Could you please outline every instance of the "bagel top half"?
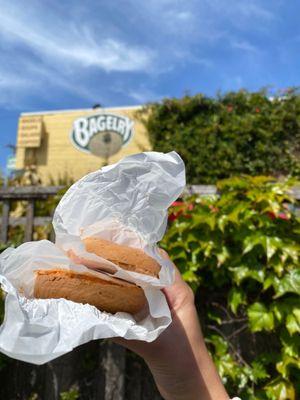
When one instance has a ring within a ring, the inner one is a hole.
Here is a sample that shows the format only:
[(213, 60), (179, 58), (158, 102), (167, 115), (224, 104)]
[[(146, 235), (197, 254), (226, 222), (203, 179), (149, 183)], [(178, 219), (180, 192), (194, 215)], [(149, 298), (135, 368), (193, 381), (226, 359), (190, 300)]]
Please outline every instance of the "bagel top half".
[[(158, 277), (161, 267), (159, 263), (140, 249), (117, 244), (103, 239), (92, 237), (88, 237), (83, 240), (87, 252), (93, 253), (113, 263), (126, 270), (135, 272), (155, 277)], [(80, 258), (79, 262), (89, 267), (92, 267), (93, 261), (86, 260), (85, 258)], [(113, 272), (102, 266), (99, 263), (99, 269), (102, 269), (107, 272)]]

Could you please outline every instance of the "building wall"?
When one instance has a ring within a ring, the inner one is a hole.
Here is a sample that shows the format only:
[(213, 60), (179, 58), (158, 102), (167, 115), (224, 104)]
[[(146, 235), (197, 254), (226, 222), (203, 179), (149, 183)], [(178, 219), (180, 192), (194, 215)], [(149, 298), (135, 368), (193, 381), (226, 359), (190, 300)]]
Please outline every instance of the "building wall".
[[(76, 148), (72, 143), (70, 139), (70, 134), (74, 120), (80, 117), (94, 115), (101, 113), (109, 113), (117, 115), (127, 116), (134, 121), (134, 132), (130, 141), (122, 147), (120, 151), (107, 160), (109, 164), (114, 163), (126, 156), (132, 154), (150, 150), (150, 146), (146, 131), (143, 125), (137, 119), (135, 114), (141, 107), (129, 107), (127, 108), (122, 108), (74, 110), (59, 112), (49, 112), (41, 113), (21, 114), (19, 122), (19, 127), (26, 118), (38, 116), (42, 116), (42, 135), (39, 147), (33, 148), (18, 146), (19, 138), (17, 142), (16, 165), (16, 169), (23, 169), (27, 166), (36, 165), (37, 172), (43, 184), (58, 183), (60, 178), (67, 177), (76, 180), (88, 173), (98, 169), (105, 164), (105, 160), (92, 154), (88, 154)], [(20, 136), (20, 127), (17, 135)]]

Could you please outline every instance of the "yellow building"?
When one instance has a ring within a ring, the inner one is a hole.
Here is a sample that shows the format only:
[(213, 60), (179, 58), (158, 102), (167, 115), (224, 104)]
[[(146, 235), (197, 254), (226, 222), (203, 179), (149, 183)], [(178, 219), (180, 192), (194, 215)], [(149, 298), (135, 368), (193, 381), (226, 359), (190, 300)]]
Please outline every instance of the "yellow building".
[(77, 180), (84, 175), (99, 168), (104, 165), (114, 163), (127, 155), (150, 150), (149, 140), (144, 126), (137, 118), (136, 114), (141, 106), (133, 107), (105, 108), (98, 107), (91, 109), (50, 111), (31, 113), (22, 113), (19, 119), (16, 155), (16, 169), (23, 170), (34, 165), (42, 184), (56, 183), (65, 178)]

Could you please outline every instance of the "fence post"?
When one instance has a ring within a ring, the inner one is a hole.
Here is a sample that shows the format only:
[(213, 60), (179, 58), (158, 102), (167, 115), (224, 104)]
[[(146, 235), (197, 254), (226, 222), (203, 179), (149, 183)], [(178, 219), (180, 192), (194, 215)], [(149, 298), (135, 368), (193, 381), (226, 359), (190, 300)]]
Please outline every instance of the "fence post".
[(6, 243), (8, 238), (9, 219), (10, 205), (10, 200), (8, 199), (3, 199), (2, 217), (1, 236), (1, 242)]
[(24, 241), (27, 242), (32, 240), (33, 234), (34, 214), (34, 199), (28, 199), (27, 209), (26, 213), (26, 217), (25, 236)]
[(100, 353), (102, 370), (104, 374), (103, 380), (102, 381), (104, 385), (104, 400), (125, 400), (125, 359), (126, 351), (123, 347), (116, 344), (108, 340), (101, 343), (101, 349)]
[[(52, 222), (51, 223), (51, 227), (49, 239), (51, 242), (55, 243), (55, 239), (56, 237), (54, 229)], [(51, 213), (51, 217), (53, 221), (54, 212), (55, 214), (55, 209), (53, 209)]]

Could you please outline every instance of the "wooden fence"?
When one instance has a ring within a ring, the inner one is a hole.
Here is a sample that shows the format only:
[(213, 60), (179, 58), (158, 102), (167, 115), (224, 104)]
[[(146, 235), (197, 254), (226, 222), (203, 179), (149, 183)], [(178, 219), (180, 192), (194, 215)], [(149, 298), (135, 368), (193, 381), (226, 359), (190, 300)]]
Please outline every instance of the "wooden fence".
[[(61, 188), (60, 186), (44, 187), (37, 187), (26, 186), (22, 187), (4, 187), (0, 188), (0, 200), (2, 205), (1, 237), (0, 238), (1, 242), (6, 243), (8, 238), (8, 232), (9, 226), (25, 225), (24, 238), (24, 242), (32, 240), (33, 234), (33, 227), (51, 223), (52, 216), (40, 217), (35, 217), (34, 212), (36, 200), (46, 200), (51, 196), (56, 195)], [(26, 213), (26, 217), (10, 218), (11, 203), (18, 200), (27, 202)], [(53, 231), (50, 239), (54, 239)]]
[[(1, 226), (0, 241), (3, 243), (7, 243), (9, 226), (19, 226), (21, 225), (25, 227), (24, 234), (24, 242), (31, 241), (33, 237), (34, 226), (43, 226), (51, 223), (52, 219), (52, 215), (41, 217), (36, 217), (34, 214), (36, 200), (46, 200), (50, 197), (55, 195), (64, 187), (58, 186), (41, 187), (35, 186), (25, 186), (21, 187), (4, 187), (0, 188), (0, 202), (2, 202), (2, 215)], [(202, 195), (216, 194), (216, 187), (212, 185), (198, 185), (196, 186), (187, 186), (186, 192), (192, 194), (196, 193)], [(11, 203), (18, 200), (27, 202), (26, 211), (26, 217), (10, 217)], [(54, 233), (52, 229), (50, 237), (50, 240), (54, 241)]]
[[(43, 217), (37, 217), (34, 215), (35, 203), (36, 200), (45, 200), (52, 196), (57, 194), (62, 188), (61, 186), (40, 187), (30, 186), (25, 187), (12, 187), (0, 188), (0, 202), (2, 202), (2, 214), (0, 240), (2, 243), (6, 243), (8, 238), (8, 230), (10, 226), (25, 225), (24, 242), (32, 240), (34, 226), (40, 226), (50, 224), (52, 219), (52, 215)], [(212, 195), (217, 193), (217, 188), (213, 185), (188, 185), (185, 190), (185, 193), (189, 194), (208, 195)], [(12, 218), (9, 217), (11, 205), (11, 202), (16, 200), (25, 201), (27, 202), (26, 217)], [(292, 189), (294, 198), (300, 200), (300, 187), (296, 187)], [(54, 241), (54, 232), (51, 230), (50, 240)]]
[[(80, 392), (79, 400), (162, 400), (157, 390), (152, 377), (143, 360), (121, 347), (108, 340), (101, 340), (88, 343), (57, 359), (42, 366), (36, 366), (11, 359), (1, 356), (0, 363), (0, 399), (11, 400), (63, 400), (61, 392), (67, 392), (72, 388)], [(35, 217), (35, 200), (45, 200), (57, 194), (61, 187), (9, 187), (0, 189), (0, 202), (2, 202), (2, 213), (0, 238), (1, 242), (7, 243), (9, 226), (25, 225), (24, 241), (32, 241), (34, 226), (50, 224), (53, 216)], [(216, 187), (211, 185), (198, 185), (194, 186), (187, 186), (186, 192), (191, 194), (196, 193), (200, 195), (209, 195), (217, 193)], [(25, 217), (16, 218), (10, 217), (11, 203), (17, 200), (27, 202)], [(300, 188), (295, 188), (293, 192), (296, 198), (300, 200)], [(70, 395), (64, 398), (68, 400), (78, 398)], [(50, 239), (54, 240), (53, 230), (50, 235)]]

